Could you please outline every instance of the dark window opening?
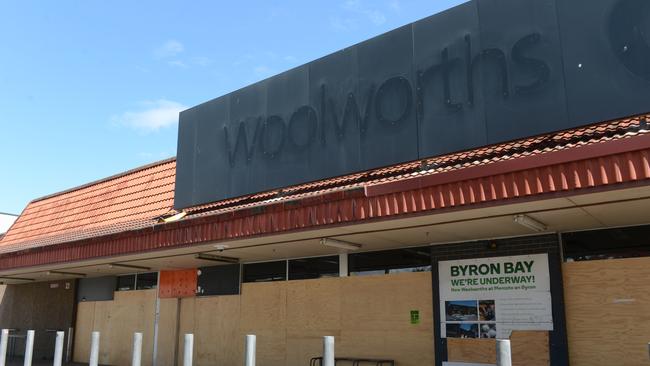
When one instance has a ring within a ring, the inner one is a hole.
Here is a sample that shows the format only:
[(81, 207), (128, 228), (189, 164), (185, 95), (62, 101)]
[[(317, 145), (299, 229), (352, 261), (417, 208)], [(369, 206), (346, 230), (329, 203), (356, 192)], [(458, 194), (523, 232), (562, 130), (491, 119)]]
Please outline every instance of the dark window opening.
[(289, 280), (315, 279), (325, 277), (339, 277), (339, 256), (329, 256), (327, 257), (307, 258), (301, 259), (289, 260)]
[(564, 250), (565, 261), (579, 261), (609, 259), (624, 258), (643, 257), (650, 256), (650, 225), (642, 226), (567, 233), (562, 234), (562, 239)]
[(231, 264), (229, 265), (223, 265), (199, 268), (197, 280), (197, 294), (200, 296), (223, 295), (235, 295), (240, 293), (240, 264)]
[(243, 265), (243, 282), (260, 282), (281, 281), (286, 280), (286, 271), (287, 261), (277, 261), (275, 262), (270, 262), (246, 264)]
[(117, 277), (117, 286), (116, 290), (119, 291), (125, 291), (134, 290), (135, 288), (135, 276), (133, 273), (132, 275), (128, 275), (120, 276)]
[(158, 276), (157, 272), (153, 272), (149, 273), (142, 273), (136, 274), (136, 290), (153, 289), (157, 287)]
[(422, 272), (431, 271), (431, 247), (422, 247), (401, 249), (363, 253), (354, 253), (349, 255), (349, 269), (350, 275), (371, 275), (386, 274), (404, 272)]
[(136, 290), (155, 289), (157, 286), (158, 276), (157, 272), (153, 272), (149, 273), (143, 273), (126, 275), (118, 276), (117, 281), (116, 291), (125, 291)]

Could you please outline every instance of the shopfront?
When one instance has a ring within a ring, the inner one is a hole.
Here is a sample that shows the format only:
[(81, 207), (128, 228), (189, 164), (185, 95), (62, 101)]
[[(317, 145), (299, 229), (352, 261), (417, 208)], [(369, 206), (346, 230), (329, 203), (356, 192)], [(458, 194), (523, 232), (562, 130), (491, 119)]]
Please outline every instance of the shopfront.
[[(650, 33), (650, 6), (642, 0), (506, 0), (474, 0), (181, 112), (177, 156), (30, 202), (0, 243), (0, 279), (6, 287), (0, 307), (0, 327), (47, 329), (45, 298), (59, 286), (61, 327), (69, 326), (70, 354), (75, 361), (88, 360), (90, 332), (101, 331), (100, 364), (128, 365), (132, 332), (143, 331), (143, 365), (176, 365), (183, 352), (183, 333), (195, 334), (194, 360), (197, 365), (241, 365), (244, 334), (258, 335), (257, 361), (265, 366), (303, 366), (322, 352), (321, 336), (334, 335), (339, 356), (395, 360), (398, 366), (456, 366), (495, 365), (495, 338), (511, 339), (514, 365), (640, 365), (647, 361), (650, 265), (650, 132), (648, 128), (650, 84), (647, 72), (650, 56), (644, 34)], [(21, 321), (25, 313), (38, 313), (38, 324)]]

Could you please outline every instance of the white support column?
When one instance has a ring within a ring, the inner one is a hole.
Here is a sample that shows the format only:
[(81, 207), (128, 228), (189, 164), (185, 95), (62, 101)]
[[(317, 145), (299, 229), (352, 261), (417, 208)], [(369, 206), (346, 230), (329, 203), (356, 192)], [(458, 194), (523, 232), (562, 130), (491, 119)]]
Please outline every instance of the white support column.
[(323, 355), (322, 366), (335, 366), (335, 352), (334, 348), (335, 344), (334, 337), (332, 336), (323, 336)]
[(31, 366), (32, 362), (33, 351), (34, 339), (34, 334), (35, 334), (34, 330), (28, 330), (27, 333), (25, 349), (24, 360), (24, 366)]
[(61, 331), (57, 331), (56, 333), (55, 348), (53, 364), (53, 366), (61, 366), (62, 364), (63, 354), (64, 340), (65, 336), (65, 332)]
[(183, 365), (184, 366), (192, 366), (193, 358), (193, 334), (185, 334), (184, 341)]
[(343, 254), (339, 254), (339, 276), (342, 277), (346, 277), (349, 275), (348, 268), (348, 253), (341, 253)]
[(96, 331), (93, 331), (91, 335), (91, 347), (89, 361), (89, 366), (98, 366), (99, 351), (100, 341), (100, 332)]
[(256, 336), (254, 335), (246, 335), (245, 358), (245, 366), (255, 366), (256, 360)]
[(142, 342), (143, 334), (139, 332), (135, 332), (133, 338), (133, 349), (132, 362), (132, 366), (141, 366), (141, 362)]
[(512, 366), (511, 349), (510, 340), (506, 339), (496, 339), (496, 354), (497, 366)]
[(9, 332), (8, 329), (2, 329), (0, 339), (0, 366), (5, 366), (6, 364), (6, 359), (8, 340), (8, 336)]

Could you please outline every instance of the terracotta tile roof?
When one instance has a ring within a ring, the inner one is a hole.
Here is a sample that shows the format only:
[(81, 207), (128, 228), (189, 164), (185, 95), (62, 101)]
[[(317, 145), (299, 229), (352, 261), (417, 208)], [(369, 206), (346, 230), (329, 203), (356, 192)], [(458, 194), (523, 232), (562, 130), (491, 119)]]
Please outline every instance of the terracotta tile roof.
[(37, 199), (29, 203), (15, 223), (0, 241), (0, 253), (8, 252), (95, 237), (146, 227), (156, 223), (158, 217), (169, 212), (173, 206), (176, 159), (168, 159), (62, 192)]
[[(0, 242), (0, 254), (51, 245), (81, 240), (145, 228), (159, 223), (159, 216), (172, 212), (175, 174), (175, 159), (156, 163), (77, 188), (33, 201), (27, 207), (14, 225)], [(286, 202), (343, 190), (358, 189), (379, 184), (432, 175), (526, 157), (627, 138), (650, 133), (646, 121), (650, 115), (644, 115), (594, 125), (480, 148), (353, 174), (220, 201), (186, 209), (187, 215), (184, 219), (202, 216), (215, 215), (282, 202)]]

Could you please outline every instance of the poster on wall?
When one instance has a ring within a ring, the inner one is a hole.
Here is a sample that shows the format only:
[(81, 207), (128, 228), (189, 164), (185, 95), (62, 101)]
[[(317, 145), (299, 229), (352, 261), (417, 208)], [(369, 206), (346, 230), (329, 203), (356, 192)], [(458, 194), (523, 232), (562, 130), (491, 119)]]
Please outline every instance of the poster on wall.
[(443, 338), (509, 338), (512, 330), (553, 330), (552, 310), (548, 261), (548, 254), (497, 257), (447, 261), (439, 261), (439, 281), (441, 321), (441, 334)]

